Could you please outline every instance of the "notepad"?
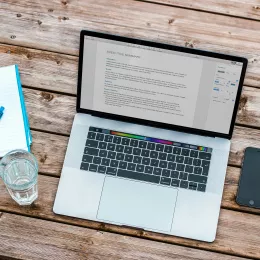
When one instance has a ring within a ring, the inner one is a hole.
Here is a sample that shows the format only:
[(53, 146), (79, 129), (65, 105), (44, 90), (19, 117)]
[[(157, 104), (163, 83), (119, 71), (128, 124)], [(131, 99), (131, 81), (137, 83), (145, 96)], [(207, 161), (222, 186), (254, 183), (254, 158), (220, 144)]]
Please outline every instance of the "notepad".
[(29, 123), (24, 100), (20, 79), (19, 73), (17, 64), (12, 66), (2, 67), (0, 69), (0, 105), (5, 107), (4, 115), (0, 120), (0, 157), (4, 156), (7, 153), (12, 150), (18, 149), (22, 149), (30, 151), (30, 146), (32, 142), (32, 138), (30, 130)]

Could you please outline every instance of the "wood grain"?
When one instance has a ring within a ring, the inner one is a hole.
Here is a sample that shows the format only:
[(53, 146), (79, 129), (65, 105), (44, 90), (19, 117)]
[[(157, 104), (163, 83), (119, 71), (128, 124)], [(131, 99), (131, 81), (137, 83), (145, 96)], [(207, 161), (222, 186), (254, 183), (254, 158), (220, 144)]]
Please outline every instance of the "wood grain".
[(107, 1), (103, 0), (75, 1), (67, 1), (65, 6), (60, 0), (39, 2), (37, 1), (24, 0), (22, 4), (18, 1), (8, 0), (1, 4), (0, 11), (0, 39), (2, 43), (24, 46), (69, 54), (78, 55), (79, 41), (79, 33), (81, 29), (87, 29), (101, 31), (133, 37), (137, 37), (179, 45), (220, 52), (244, 56), (249, 59), (249, 64), (248, 73), (245, 84), (259, 87), (260, 83), (259, 77), (260, 65), (260, 26), (259, 22), (237, 18), (232, 18), (225, 16), (166, 6), (157, 5), (150, 3), (140, 2), (128, 0), (120, 1), (109, 1), (109, 6)]
[[(0, 220), (0, 237), (1, 241), (0, 254), (7, 257), (23, 259), (33, 259), (37, 260), (42, 259), (68, 260), (93, 259), (106, 259), (110, 260), (127, 259), (140, 260), (138, 259), (151, 260), (158, 260), (162, 259), (167, 260), (173, 259), (180, 260), (184, 259), (195, 260), (199, 259), (206, 260), (215, 260), (219, 259), (228, 260), (243, 260), (244, 258), (223, 255), (211, 252), (174, 245), (160, 243), (137, 238), (97, 231), (80, 227), (70, 226), (63, 224), (45, 221), (6, 213), (2, 213)], [(17, 234), (23, 234), (21, 241)]]
[(223, 0), (195, 0), (197, 1), (181, 0), (140, 0), (146, 2), (151, 2), (170, 5), (177, 7), (182, 7), (190, 9), (195, 9), (200, 11), (204, 11), (217, 13), (222, 14), (233, 16), (237, 16), (246, 18), (260, 20), (260, 4), (259, 0), (246, 1), (242, 0), (231, 0), (227, 1)]
[[(144, 232), (137, 229), (122, 227), (85, 220), (68, 217), (54, 214), (52, 209), (58, 183), (58, 178), (39, 175), (39, 198), (35, 204), (29, 207), (20, 207), (11, 199), (4, 187), (2, 182), (0, 182), (0, 210), (44, 219), (57, 222), (61, 222), (74, 225), (118, 233), (161, 241), (188, 246), (225, 253), (234, 254), (241, 256), (260, 258), (259, 246), (260, 240), (259, 231), (260, 233), (260, 227), (259, 216), (245, 213), (241, 213), (224, 209), (221, 210), (220, 219), (217, 235), (217, 240), (213, 243), (205, 243), (176, 237), (172, 236), (168, 236), (151, 232)], [(225, 187), (224, 199), (221, 206), (242, 210), (247, 208), (241, 208), (235, 204), (233, 197), (228, 195), (232, 189), (232, 186), (236, 187), (238, 174), (236, 169), (229, 167)], [(260, 210), (248, 209), (252, 212), (260, 215)], [(0, 223), (0, 237), (1, 241), (2, 227)], [(45, 227), (49, 225), (47, 221), (42, 224)], [(75, 235), (74, 238), (78, 238), (80, 237)], [(232, 199), (231, 201), (227, 202), (228, 199)], [(16, 224), (19, 225), (20, 221)]]

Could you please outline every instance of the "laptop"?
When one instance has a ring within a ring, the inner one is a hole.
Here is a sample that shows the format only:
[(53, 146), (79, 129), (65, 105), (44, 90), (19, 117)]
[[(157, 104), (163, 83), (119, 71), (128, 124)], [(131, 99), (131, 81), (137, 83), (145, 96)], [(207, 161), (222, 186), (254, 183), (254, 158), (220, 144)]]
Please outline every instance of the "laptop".
[(77, 99), (77, 114), (75, 115), (53, 210), (58, 214), (124, 226), (128, 226), (155, 232), (210, 242), (214, 241), (217, 227), (232, 135), (247, 64), (245, 58), (198, 50), (90, 31), (81, 31)]

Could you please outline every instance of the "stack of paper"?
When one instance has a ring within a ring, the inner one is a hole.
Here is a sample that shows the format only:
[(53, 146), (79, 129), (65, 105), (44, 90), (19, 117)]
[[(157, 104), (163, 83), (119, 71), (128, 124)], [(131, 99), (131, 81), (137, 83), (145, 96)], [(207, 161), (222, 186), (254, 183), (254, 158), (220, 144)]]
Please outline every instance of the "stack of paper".
[(12, 66), (4, 67), (0, 68), (0, 106), (5, 107), (4, 114), (0, 120), (0, 157), (4, 156), (7, 153), (12, 150), (18, 149), (22, 149), (30, 151), (30, 146), (32, 142), (31, 131), (30, 133), (29, 123), (26, 111), (24, 99), (21, 86), (19, 73), (17, 64)]

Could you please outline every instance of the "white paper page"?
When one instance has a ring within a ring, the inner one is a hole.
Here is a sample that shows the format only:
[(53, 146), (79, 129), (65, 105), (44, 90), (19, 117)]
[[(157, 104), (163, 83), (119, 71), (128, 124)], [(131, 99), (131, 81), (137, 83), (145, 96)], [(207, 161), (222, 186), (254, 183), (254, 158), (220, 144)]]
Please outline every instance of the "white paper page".
[(15, 65), (11, 66), (5, 67), (0, 68), (0, 106), (4, 106), (5, 108), (3, 117), (0, 120), (0, 157), (4, 156), (8, 152), (15, 149), (23, 149), (28, 150), (26, 140), (24, 125), (19, 93), (18, 88), (16, 76)]

